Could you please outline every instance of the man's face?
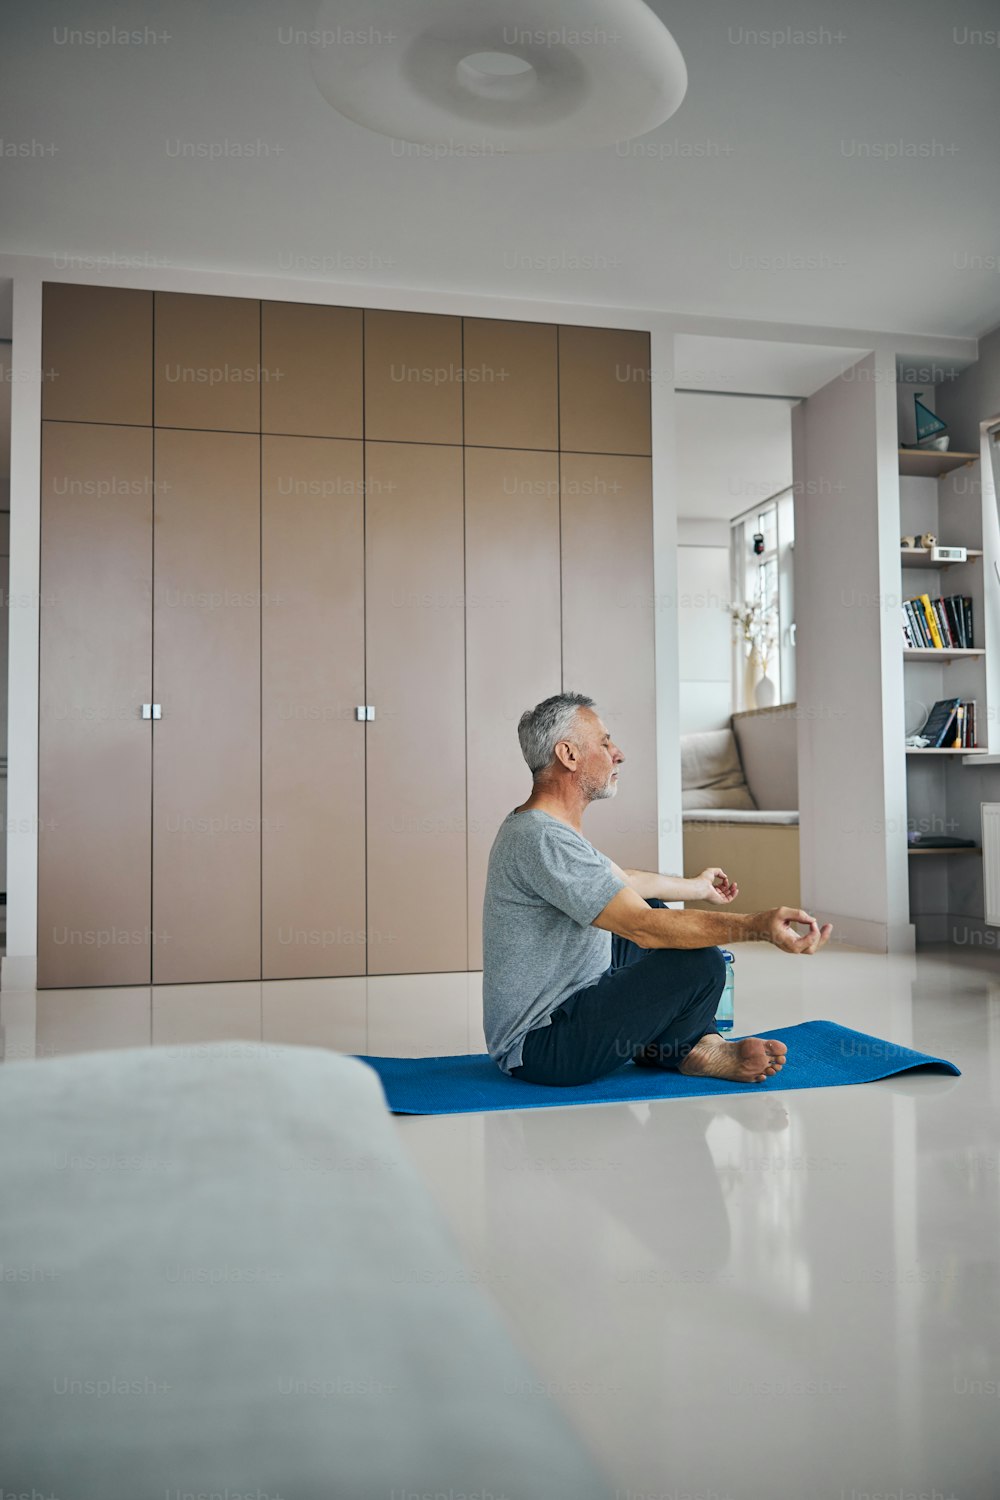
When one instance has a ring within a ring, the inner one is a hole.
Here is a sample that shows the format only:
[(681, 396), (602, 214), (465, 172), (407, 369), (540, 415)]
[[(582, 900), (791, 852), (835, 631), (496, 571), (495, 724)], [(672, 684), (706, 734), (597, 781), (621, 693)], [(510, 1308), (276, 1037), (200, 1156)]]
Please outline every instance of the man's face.
[(618, 768), (624, 760), (623, 754), (613, 742), (609, 732), (597, 713), (591, 709), (580, 709), (577, 714), (576, 729), (576, 741), (580, 760), (578, 772), (580, 787), (590, 802), (615, 796), (618, 788)]

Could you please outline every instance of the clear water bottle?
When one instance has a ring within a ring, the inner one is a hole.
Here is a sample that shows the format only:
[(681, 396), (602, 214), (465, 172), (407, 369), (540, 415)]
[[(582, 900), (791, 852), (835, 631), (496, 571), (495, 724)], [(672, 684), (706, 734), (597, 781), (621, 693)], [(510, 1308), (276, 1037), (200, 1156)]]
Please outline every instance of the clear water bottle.
[(716, 1025), (721, 1033), (733, 1030), (734, 1020), (734, 955), (730, 950), (720, 949), (726, 963), (726, 977), (715, 1018)]

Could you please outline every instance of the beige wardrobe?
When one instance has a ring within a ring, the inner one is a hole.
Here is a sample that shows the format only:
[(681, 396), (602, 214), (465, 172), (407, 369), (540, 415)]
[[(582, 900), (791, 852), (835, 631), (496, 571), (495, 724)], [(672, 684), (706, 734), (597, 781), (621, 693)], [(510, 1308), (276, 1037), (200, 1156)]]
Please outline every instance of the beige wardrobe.
[(656, 835), (649, 352), (646, 333), (49, 283), (44, 289), (39, 774), (38, 974), (41, 987), (266, 979), (460, 970), (481, 966), (481, 903), (488, 851), (501, 818), (529, 789), (515, 734), (521, 710), (562, 687), (591, 693), (628, 757), (618, 798), (590, 810), (589, 836), (623, 865), (656, 866)]

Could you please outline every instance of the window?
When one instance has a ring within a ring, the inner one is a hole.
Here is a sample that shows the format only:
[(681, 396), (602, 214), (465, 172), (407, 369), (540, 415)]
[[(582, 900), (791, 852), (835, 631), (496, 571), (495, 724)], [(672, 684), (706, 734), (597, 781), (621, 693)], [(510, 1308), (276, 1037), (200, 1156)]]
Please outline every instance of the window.
[(753, 606), (753, 648), (738, 625), (734, 626), (733, 679), (733, 711), (758, 706), (752, 687), (765, 671), (775, 686), (774, 702), (788, 702), (794, 698), (794, 626), (792, 615), (793, 510), (792, 491), (785, 491), (731, 521), (731, 552), (732, 602), (744, 612)]

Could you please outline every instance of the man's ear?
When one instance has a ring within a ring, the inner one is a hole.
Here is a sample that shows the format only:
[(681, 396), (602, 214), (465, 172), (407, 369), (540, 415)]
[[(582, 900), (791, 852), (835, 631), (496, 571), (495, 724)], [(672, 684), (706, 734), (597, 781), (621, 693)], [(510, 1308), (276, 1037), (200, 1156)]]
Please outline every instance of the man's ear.
[(578, 767), (579, 758), (576, 745), (569, 741), (559, 741), (554, 748), (554, 754), (556, 758), (567, 770), (574, 772)]

